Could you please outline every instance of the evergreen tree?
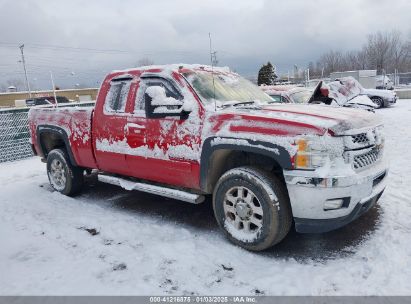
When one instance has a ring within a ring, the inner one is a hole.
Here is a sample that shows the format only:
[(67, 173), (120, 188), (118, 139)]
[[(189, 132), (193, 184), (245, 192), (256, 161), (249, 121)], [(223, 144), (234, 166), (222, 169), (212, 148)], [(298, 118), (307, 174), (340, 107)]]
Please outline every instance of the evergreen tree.
[(275, 67), (269, 62), (268, 63), (262, 66), (259, 71), (258, 76), (258, 85), (262, 85), (262, 84), (266, 85), (270, 85), (274, 84), (275, 79), (279, 76), (276, 75)]

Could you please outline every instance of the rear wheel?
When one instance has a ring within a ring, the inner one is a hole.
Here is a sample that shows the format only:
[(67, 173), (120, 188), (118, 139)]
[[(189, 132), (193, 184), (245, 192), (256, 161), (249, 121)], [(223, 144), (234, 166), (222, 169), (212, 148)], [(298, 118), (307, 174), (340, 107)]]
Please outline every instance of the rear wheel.
[(47, 161), (47, 170), (49, 181), (52, 187), (57, 191), (68, 196), (72, 196), (80, 192), (83, 185), (84, 178), (83, 174), (84, 170), (71, 164), (66, 152), (61, 149), (54, 149), (48, 154)]
[(384, 106), (384, 102), (382, 98), (380, 97), (372, 97), (371, 100), (376, 104), (377, 108), (382, 108)]
[(254, 251), (258, 251), (266, 249), (280, 242), (287, 234), (291, 226), (292, 220), (291, 210), (288, 195), (282, 182), (276, 177), (270, 173), (253, 167), (241, 167), (227, 171), (219, 180), (215, 188), (213, 199), (213, 205), (215, 216), (219, 225), (223, 230), (230, 241), (246, 249)]

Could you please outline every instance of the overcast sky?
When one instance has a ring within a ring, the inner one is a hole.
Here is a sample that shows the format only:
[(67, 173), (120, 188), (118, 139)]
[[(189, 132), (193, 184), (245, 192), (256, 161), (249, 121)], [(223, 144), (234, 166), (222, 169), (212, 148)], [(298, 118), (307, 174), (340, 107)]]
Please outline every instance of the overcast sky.
[(330, 49), (347, 50), (360, 48), (368, 34), (380, 30), (400, 29), (407, 38), (411, 28), (410, 20), (411, 0), (347, 0), (343, 1), (311, 0), (264, 1), (220, 0), (197, 1), (193, 0), (133, 0), (110, 1), (106, 0), (71, 0), (67, 1), (51, 0), (0, 0), (0, 85), (8, 79), (23, 78), (18, 44), (24, 43), (30, 82), (34, 88), (43, 88), (49, 85), (49, 70), (54, 72), (57, 84), (63, 87), (72, 86), (77, 83), (90, 85), (96, 85), (108, 70), (135, 66), (140, 59), (146, 57), (159, 64), (168, 63), (209, 63), (209, 44), (208, 35), (210, 31), (220, 65), (226, 65), (246, 76), (255, 75), (261, 65), (269, 60), (284, 74), (295, 65), (306, 66), (310, 60), (315, 61), (324, 52)]

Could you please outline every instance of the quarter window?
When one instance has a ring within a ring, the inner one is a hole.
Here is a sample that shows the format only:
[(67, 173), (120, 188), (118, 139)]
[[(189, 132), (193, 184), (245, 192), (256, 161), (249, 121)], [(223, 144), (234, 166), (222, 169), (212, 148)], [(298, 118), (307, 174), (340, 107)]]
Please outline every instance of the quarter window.
[(112, 81), (110, 88), (105, 100), (105, 112), (119, 112), (121, 113), (126, 111), (125, 110), (128, 94), (130, 89), (131, 79), (121, 80)]

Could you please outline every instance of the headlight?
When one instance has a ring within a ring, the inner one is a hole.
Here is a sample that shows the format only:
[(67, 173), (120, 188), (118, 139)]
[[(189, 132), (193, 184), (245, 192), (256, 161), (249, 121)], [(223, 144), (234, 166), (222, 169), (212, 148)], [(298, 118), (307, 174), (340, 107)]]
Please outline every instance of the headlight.
[(375, 130), (375, 144), (381, 147), (385, 146), (384, 145), (385, 136), (384, 135), (384, 126), (382, 125), (378, 126), (377, 126)]
[(325, 165), (329, 159), (329, 153), (325, 150), (320, 148), (313, 144), (310, 140), (305, 138), (301, 138), (296, 141), (297, 148), (297, 152), (295, 156), (294, 165), (296, 169), (314, 169)]

